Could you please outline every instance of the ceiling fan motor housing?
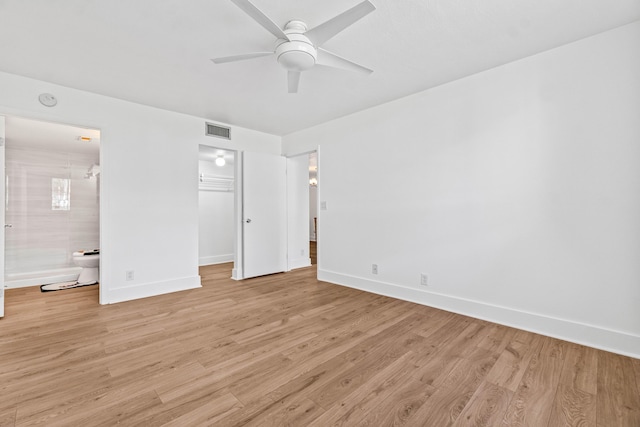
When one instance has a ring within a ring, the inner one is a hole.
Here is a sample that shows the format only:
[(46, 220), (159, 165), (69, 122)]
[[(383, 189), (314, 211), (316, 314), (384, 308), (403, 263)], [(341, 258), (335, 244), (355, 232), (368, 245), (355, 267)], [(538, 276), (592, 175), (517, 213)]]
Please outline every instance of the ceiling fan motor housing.
[(275, 53), (279, 64), (284, 68), (291, 71), (302, 71), (310, 69), (315, 65), (317, 57), (317, 51), (309, 39), (304, 34), (307, 29), (305, 22), (295, 20), (286, 24), (284, 31), (290, 39), (288, 40), (278, 39), (276, 43), (276, 49)]

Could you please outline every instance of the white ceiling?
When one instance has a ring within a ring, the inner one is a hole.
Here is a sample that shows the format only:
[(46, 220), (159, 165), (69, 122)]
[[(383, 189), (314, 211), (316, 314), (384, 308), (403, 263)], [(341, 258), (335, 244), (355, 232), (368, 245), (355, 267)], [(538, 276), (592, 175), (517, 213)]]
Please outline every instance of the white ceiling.
[[(640, 0), (372, 0), (378, 9), (327, 42), (324, 48), (374, 70), (370, 76), (333, 69), (317, 67), (303, 73), (298, 94), (287, 94), (286, 72), (270, 57), (220, 65), (212, 64), (210, 58), (256, 51), (271, 50), (275, 37), (255, 22), (229, 0), (146, 0), (124, 1), (74, 0), (0, 0), (0, 70), (84, 90), (280, 135), (308, 127), (623, 25), (640, 19)], [(312, 28), (360, 2), (359, 0), (254, 0), (255, 5), (280, 26), (292, 19), (302, 19)]]
[[(99, 163), (100, 145), (100, 131), (96, 130), (60, 124), (9, 116), (5, 120), (6, 130), (5, 128), (6, 148), (31, 149), (56, 152), (77, 153), (93, 156)], [(90, 137), (91, 141), (81, 141), (79, 137)]]

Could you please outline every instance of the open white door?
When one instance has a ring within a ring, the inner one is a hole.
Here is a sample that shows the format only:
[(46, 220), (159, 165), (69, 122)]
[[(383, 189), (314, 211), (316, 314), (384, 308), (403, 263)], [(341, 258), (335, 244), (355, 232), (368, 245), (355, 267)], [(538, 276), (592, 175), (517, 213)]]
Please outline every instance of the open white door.
[(243, 225), (243, 278), (249, 278), (286, 271), (287, 263), (286, 174), (286, 159), (281, 156), (263, 153), (244, 152), (242, 169)]
[(0, 199), (2, 205), (0, 211), (0, 292), (0, 317), (4, 317), (4, 292), (5, 288), (4, 277), (5, 266), (4, 260), (5, 248), (4, 250), (5, 242), (4, 235), (5, 213), (5, 120), (4, 116), (0, 116), (0, 177), (2, 177), (2, 181), (0, 184)]

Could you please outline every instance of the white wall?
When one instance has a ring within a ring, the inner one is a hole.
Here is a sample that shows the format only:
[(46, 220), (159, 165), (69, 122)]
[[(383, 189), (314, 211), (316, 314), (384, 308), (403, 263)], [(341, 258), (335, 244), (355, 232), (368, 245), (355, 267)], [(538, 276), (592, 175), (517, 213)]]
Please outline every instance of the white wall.
[[(199, 185), (199, 266), (208, 265), (234, 261), (234, 239), (235, 235), (234, 206), (234, 191), (212, 191), (205, 185)], [(234, 169), (233, 162), (228, 162), (222, 167), (216, 165), (213, 161), (199, 160), (199, 172), (211, 176), (234, 178)]]
[[(101, 129), (101, 164), (102, 172), (101, 205), (101, 303), (109, 303), (196, 287), (200, 285), (198, 271), (198, 145), (210, 143), (211, 138), (204, 135), (204, 119), (166, 111), (0, 72), (0, 114), (18, 116)], [(280, 137), (235, 127), (232, 133), (233, 141), (216, 140), (216, 146), (223, 148), (280, 153)], [(44, 92), (53, 93), (58, 99), (58, 105), (52, 109), (38, 104), (38, 95)], [(134, 270), (134, 280), (125, 282), (125, 273), (129, 270)]]
[[(633, 356), (640, 357), (640, 61), (640, 21), (636, 23), (285, 137), (282, 151), (288, 155), (320, 148), (322, 175), (319, 192), (328, 209), (320, 212), (322, 231), (319, 278), (446, 309)], [(420, 273), (428, 274), (428, 287), (420, 286)], [(379, 275), (371, 274), (371, 263), (378, 263)]]

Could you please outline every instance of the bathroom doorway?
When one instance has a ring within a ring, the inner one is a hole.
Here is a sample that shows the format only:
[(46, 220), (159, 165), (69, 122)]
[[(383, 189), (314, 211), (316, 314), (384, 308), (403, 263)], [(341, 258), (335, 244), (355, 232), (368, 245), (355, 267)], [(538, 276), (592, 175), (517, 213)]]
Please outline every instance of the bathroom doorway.
[(317, 251), (318, 229), (318, 159), (317, 152), (315, 151), (309, 154), (309, 232), (310, 250), (309, 252), (312, 266), (317, 264)]
[(5, 285), (7, 289), (76, 281), (82, 269), (73, 262), (73, 252), (98, 250), (100, 246), (100, 130), (9, 116), (5, 116), (5, 232), (4, 273)]
[(202, 266), (234, 262), (235, 248), (235, 184), (236, 152), (200, 144), (199, 149), (198, 175), (199, 213), (199, 256), (198, 265)]

